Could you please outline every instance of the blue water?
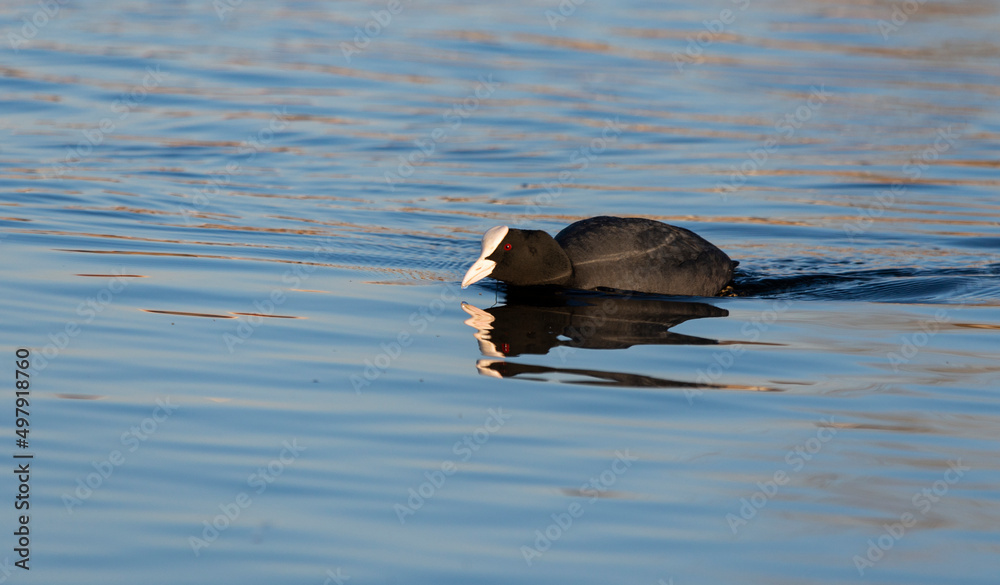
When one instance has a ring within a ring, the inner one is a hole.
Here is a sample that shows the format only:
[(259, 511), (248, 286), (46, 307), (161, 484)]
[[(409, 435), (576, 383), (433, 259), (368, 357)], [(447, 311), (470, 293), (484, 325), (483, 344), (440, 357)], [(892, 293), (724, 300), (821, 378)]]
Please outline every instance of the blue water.
[[(30, 454), (29, 572), (17, 567), (18, 476), (5, 475), (0, 581), (42, 583), (850, 583), (996, 583), (999, 553), (1000, 268), (998, 7), (994, 3), (842, 4), (763, 1), (463, 4), (443, 2), (219, 2), (14, 3), (0, 7), (4, 57), (0, 63), (0, 260), (0, 362), (8, 411), (2, 429), (11, 455)], [(463, 291), (458, 285), (486, 229), (499, 224), (556, 232), (573, 221), (601, 214), (649, 217), (693, 229), (742, 263), (728, 296), (692, 299), (568, 292), (532, 299), (485, 280)], [(30, 352), (27, 448), (16, 446), (15, 386), (18, 348)]]

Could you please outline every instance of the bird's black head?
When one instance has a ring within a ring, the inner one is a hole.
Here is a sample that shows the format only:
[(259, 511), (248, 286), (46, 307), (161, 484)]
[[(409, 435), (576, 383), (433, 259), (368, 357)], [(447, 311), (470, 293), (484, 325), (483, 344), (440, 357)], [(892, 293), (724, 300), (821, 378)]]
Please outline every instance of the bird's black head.
[(513, 286), (560, 284), (567, 282), (572, 274), (572, 265), (565, 253), (559, 245), (548, 233), (538, 230), (526, 230), (512, 229), (505, 226), (500, 226), (489, 229), (484, 236), (481, 255), (465, 275), (461, 286), (466, 287), (475, 282), (489, 276)]

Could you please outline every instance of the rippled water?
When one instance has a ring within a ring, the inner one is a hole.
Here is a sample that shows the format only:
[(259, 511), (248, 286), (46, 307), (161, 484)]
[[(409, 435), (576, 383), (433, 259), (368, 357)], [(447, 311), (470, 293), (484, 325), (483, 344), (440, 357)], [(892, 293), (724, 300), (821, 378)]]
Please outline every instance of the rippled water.
[[(473, 5), (439, 2), (218, 2), (7, 3), (0, 10), (5, 45), (0, 80), (3, 375), (13, 389), (17, 348), (31, 351), (28, 449), (15, 446), (15, 416), (4, 423), (12, 454), (30, 454), (30, 573), (18, 568), (17, 535), (5, 537), (3, 580), (45, 583), (512, 583), (889, 583), (995, 583), (998, 566), (1000, 247), (999, 6), (991, 2), (567, 2)], [(463, 291), (457, 282), (478, 254), (481, 232), (498, 223), (556, 232), (574, 220), (602, 214), (650, 217), (694, 229), (742, 263), (729, 296), (706, 299), (570, 292), (526, 296), (485, 281)], [(21, 483), (9, 473), (3, 487), (10, 507)], [(16, 511), (8, 507), (3, 530), (17, 531)]]

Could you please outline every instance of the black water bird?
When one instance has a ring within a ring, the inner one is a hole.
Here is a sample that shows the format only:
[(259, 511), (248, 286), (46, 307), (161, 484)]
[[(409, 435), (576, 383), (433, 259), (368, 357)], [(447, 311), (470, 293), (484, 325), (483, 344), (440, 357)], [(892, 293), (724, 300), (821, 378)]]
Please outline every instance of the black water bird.
[(736, 264), (723, 251), (690, 230), (647, 219), (601, 216), (574, 222), (553, 237), (541, 230), (523, 230), (500, 226), (489, 229), (483, 237), (481, 256), (469, 269), (461, 283), (464, 288), (488, 276), (514, 286), (553, 285), (585, 290), (608, 289), (670, 295), (715, 296), (731, 281)]

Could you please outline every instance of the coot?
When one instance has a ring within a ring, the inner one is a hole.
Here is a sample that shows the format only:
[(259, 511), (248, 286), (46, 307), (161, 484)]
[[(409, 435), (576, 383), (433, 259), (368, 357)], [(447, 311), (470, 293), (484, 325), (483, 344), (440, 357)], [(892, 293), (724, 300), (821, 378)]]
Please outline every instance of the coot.
[(514, 286), (555, 285), (587, 290), (603, 288), (672, 295), (715, 296), (727, 285), (737, 264), (718, 248), (690, 230), (647, 219), (601, 216), (574, 222), (554, 237), (541, 230), (523, 230), (500, 226), (489, 229), (483, 237), (481, 257), (469, 268), (461, 284), (464, 288), (488, 276)]

